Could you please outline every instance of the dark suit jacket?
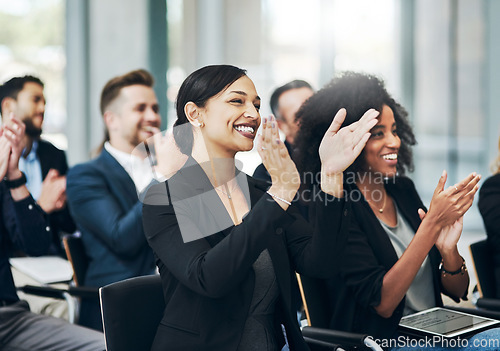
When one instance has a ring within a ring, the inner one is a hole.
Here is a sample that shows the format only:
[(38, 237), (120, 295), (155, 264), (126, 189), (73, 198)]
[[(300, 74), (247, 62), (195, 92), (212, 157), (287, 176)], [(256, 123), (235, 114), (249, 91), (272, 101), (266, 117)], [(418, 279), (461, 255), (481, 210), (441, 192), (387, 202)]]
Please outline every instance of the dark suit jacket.
[[(369, 334), (374, 337), (391, 337), (395, 333), (404, 310), (405, 298), (401, 301), (391, 317), (386, 319), (378, 315), (373, 307), (380, 303), (383, 277), (397, 261), (398, 257), (387, 234), (361, 193), (355, 185), (351, 184), (346, 186), (352, 206), (352, 218), (346, 250), (340, 274), (329, 282), (330, 300), (332, 304), (332, 315), (330, 327), (335, 329)], [(394, 200), (412, 229), (416, 232), (421, 222), (417, 212), (419, 208), (426, 210), (412, 182), (409, 178), (398, 177), (394, 183), (391, 179), (386, 186), (387, 191)], [(438, 251), (434, 246), (429, 255), (433, 269), (434, 293), (437, 306), (442, 306), (440, 276), (438, 267), (441, 259)]]
[(97, 158), (86, 163), (77, 165), (69, 170), (67, 177), (67, 195), (72, 215), (81, 233), (82, 238), (89, 261), (84, 284), (88, 286), (101, 286), (131, 277), (154, 273), (154, 261), (153, 254), (146, 241), (142, 226), (142, 204), (139, 200), (134, 183), (128, 174), (118, 162), (104, 148)]
[[(145, 234), (155, 253), (163, 284), (166, 307), (152, 350), (237, 350), (254, 291), (255, 277), (252, 265), (264, 249), (268, 249), (276, 274), (280, 295), (276, 305), (275, 322), (276, 339), (284, 343), (280, 325), (284, 325), (291, 350), (308, 350), (301, 335), (292, 301), (291, 285), (295, 270), (303, 274), (324, 277), (331, 276), (342, 257), (343, 247), (346, 240), (349, 211), (346, 202), (321, 193), (324, 202), (318, 204), (316, 230), (312, 229), (292, 206), (285, 212), (265, 191), (268, 185), (247, 176), (251, 208), (241, 224), (227, 228), (209, 236), (184, 243), (178, 220), (191, 222), (190, 230), (200, 234), (204, 229), (199, 219), (203, 218), (203, 223), (217, 220), (221, 213), (229, 216), (201, 167), (190, 158), (187, 165), (165, 183), (153, 186), (146, 197), (143, 212)], [(170, 200), (167, 194), (167, 187), (171, 195)]]
[(494, 256), (495, 268), (496, 290), (496, 294), (497, 298), (500, 298), (500, 173), (488, 178), (483, 184), (479, 192), (479, 198), (478, 205), (480, 213), (481, 213), (486, 231), (488, 243), (492, 250)]
[(26, 198), (19, 201), (14, 201), (11, 196), (10, 191), (0, 179), (0, 300), (13, 302), (18, 300), (9, 262), (9, 258), (13, 250), (21, 250), (29, 255), (41, 255), (46, 254), (50, 244), (51, 233), (48, 221), (46, 215), (35, 202), (31, 195)]
[[(37, 155), (40, 161), (43, 181), (45, 179), (50, 169), (56, 169), (60, 175), (66, 175), (68, 170), (68, 166), (65, 153), (49, 142), (41, 139), (38, 142)], [(70, 213), (67, 205), (63, 209), (53, 212), (48, 216), (53, 235), (53, 242), (50, 252), (65, 257), (65, 254), (63, 249), (61, 240), (64, 233), (72, 233), (76, 230), (76, 226), (70, 214)]]

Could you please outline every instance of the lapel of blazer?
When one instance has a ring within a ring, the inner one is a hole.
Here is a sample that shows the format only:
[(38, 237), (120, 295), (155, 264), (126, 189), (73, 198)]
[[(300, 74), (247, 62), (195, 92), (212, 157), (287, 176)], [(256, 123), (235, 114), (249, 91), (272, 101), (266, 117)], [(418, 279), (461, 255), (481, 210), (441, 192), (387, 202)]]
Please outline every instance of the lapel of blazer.
[(40, 139), (38, 142), (38, 147), (36, 153), (39, 159), (41, 168), (42, 176), (42, 181), (46, 176), (49, 170), (50, 169), (48, 156), (46, 151), (44, 145)]
[(374, 251), (381, 262), (388, 270), (397, 262), (398, 258), (397, 254), (387, 234), (380, 223), (366, 200), (359, 189), (355, 184), (351, 184), (345, 183), (344, 186), (348, 191), (350, 199), (354, 205), (352, 206), (356, 220), (359, 226), (366, 234), (371, 246), (375, 248)]
[(408, 193), (407, 189), (399, 189), (395, 184), (389, 183), (386, 187), (389, 195), (393, 198), (397, 205), (402, 215), (409, 223), (412, 229), (416, 232), (421, 222), (419, 218), (417, 210), (415, 210), (415, 200), (413, 194)]
[(44, 179), (51, 168), (56, 169), (61, 175), (65, 175), (67, 173), (68, 167), (64, 154), (62, 151), (54, 149), (55, 147), (48, 142), (42, 139), (39, 139), (36, 154), (39, 159), (41, 168), (42, 175), (42, 179)]
[[(192, 189), (192, 193), (186, 194), (182, 194), (183, 197), (193, 197), (195, 202), (195, 207), (200, 211), (197, 215), (202, 216), (210, 215), (217, 223), (227, 223), (228, 227), (211, 235), (205, 236), (205, 238), (212, 247), (222, 240), (229, 232), (232, 227), (232, 221), (223, 204), (202, 168), (190, 155), (187, 161), (178, 174), (179, 180), (188, 185), (187, 189)], [(170, 188), (171, 194), (176, 190)], [(171, 183), (175, 187), (174, 182), (169, 182), (169, 187)], [(203, 232), (203, 227), (199, 229)]]
[(126, 204), (130, 207), (135, 204), (138, 200), (137, 190), (133, 181), (125, 170), (114, 157), (103, 148), (102, 152), (96, 161), (97, 161), (102, 169), (104, 177), (106, 178), (114, 195), (119, 199), (122, 204)]

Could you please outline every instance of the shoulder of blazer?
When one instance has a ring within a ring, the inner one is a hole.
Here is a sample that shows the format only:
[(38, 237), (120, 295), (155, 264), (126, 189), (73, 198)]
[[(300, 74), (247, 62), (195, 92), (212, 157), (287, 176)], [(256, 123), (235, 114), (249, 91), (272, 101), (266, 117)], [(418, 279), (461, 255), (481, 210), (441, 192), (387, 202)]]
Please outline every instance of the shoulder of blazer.
[(487, 178), (482, 185), (479, 192), (479, 197), (483, 193), (490, 191), (496, 191), (494, 190), (500, 191), (500, 173), (498, 173)]
[(421, 222), (420, 218), (418, 214), (418, 209), (421, 208), (425, 211), (427, 211), (426, 207), (423, 203), (418, 193), (412, 180), (407, 177), (395, 177), (394, 180), (390, 180), (387, 185), (387, 190), (396, 202), (402, 214), (410, 224), (412, 228), (416, 231)]
[(78, 175), (84, 173), (100, 175), (104, 176), (106, 179), (112, 173), (122, 173), (123, 171), (123, 176), (128, 176), (128, 175), (121, 165), (106, 151), (104, 150), (96, 157), (86, 162), (81, 163), (71, 167), (68, 173), (68, 178), (76, 177)]
[(39, 139), (38, 142), (38, 152), (41, 153), (46, 153), (44, 152), (53, 153), (64, 154), (64, 151), (58, 148), (50, 142), (43, 139)]

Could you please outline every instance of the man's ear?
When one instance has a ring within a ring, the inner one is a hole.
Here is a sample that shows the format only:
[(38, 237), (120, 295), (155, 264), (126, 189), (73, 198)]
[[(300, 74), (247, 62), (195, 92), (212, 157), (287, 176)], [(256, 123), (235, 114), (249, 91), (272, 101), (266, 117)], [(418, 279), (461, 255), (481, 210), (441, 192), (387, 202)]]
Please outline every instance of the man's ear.
[(14, 98), (10, 97), (5, 97), (2, 101), (0, 106), (0, 110), (2, 113), (2, 119), (5, 119), (11, 112), (15, 111), (17, 105), (17, 101)]
[(289, 129), (288, 125), (284, 120), (280, 119), (278, 120), (276, 120), (278, 127), (285, 135), (288, 135), (289, 131)]
[(117, 123), (119, 123), (118, 119), (119, 119), (116, 113), (110, 110), (106, 110), (103, 116), (103, 118), (104, 122), (108, 130), (109, 131), (116, 130), (117, 126)]
[(185, 107), (184, 108), (184, 112), (186, 116), (189, 121), (193, 126), (198, 127), (202, 125), (203, 121), (200, 115), (200, 109), (195, 103), (190, 101), (191, 102), (186, 103)]

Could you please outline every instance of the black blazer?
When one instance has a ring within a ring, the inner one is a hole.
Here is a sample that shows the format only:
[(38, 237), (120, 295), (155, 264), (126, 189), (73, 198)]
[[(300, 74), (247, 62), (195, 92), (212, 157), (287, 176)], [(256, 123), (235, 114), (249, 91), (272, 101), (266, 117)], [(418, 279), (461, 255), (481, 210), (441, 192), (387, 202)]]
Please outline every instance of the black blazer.
[(487, 237), (487, 241), (492, 250), (494, 256), (495, 272), (496, 294), (497, 298), (500, 298), (500, 173), (488, 178), (483, 184), (479, 192), (479, 197), (478, 206), (485, 226)]
[[(400, 303), (390, 318), (384, 318), (378, 315), (373, 307), (380, 303), (383, 277), (397, 261), (398, 257), (387, 234), (357, 187), (352, 184), (345, 184), (352, 207), (352, 219), (349, 231), (349, 237), (340, 274), (328, 282), (332, 313), (330, 327), (334, 329), (363, 333), (376, 337), (391, 337), (395, 333), (404, 310), (405, 297)], [(397, 177), (394, 182), (392, 178), (386, 185), (386, 189), (401, 211), (403, 216), (409, 223), (412, 229), (416, 232), (421, 222), (417, 212), (419, 208), (426, 210), (412, 182), (409, 178)], [(438, 250), (434, 246), (429, 253), (431, 264), (433, 268), (434, 294), (437, 306), (442, 306), (440, 273), (438, 268), (441, 258)]]
[(205, 230), (199, 224), (220, 220), (221, 211), (229, 217), (223, 205), (200, 166), (190, 157), (186, 166), (165, 183), (153, 186), (148, 193), (143, 209), (143, 222), (146, 236), (155, 253), (163, 284), (166, 306), (163, 318), (158, 329), (152, 350), (237, 350), (253, 295), (255, 280), (252, 265), (264, 249), (268, 248), (276, 275), (280, 293), (276, 306), (275, 329), (277, 341), (284, 344), (280, 324), (284, 325), (291, 350), (308, 350), (301, 334), (292, 302), (291, 286), (295, 269), (300, 273), (321, 277), (331, 276), (342, 257), (343, 247), (346, 241), (349, 212), (346, 202), (325, 194), (320, 194), (324, 202), (317, 205), (316, 230), (312, 230), (310, 226), (292, 206), (285, 212), (265, 191), (268, 185), (245, 175), (244, 179), (248, 181), (251, 209), (241, 224), (227, 228), (209, 236), (184, 243), (178, 220), (185, 222), (183, 226), (199, 234)]

